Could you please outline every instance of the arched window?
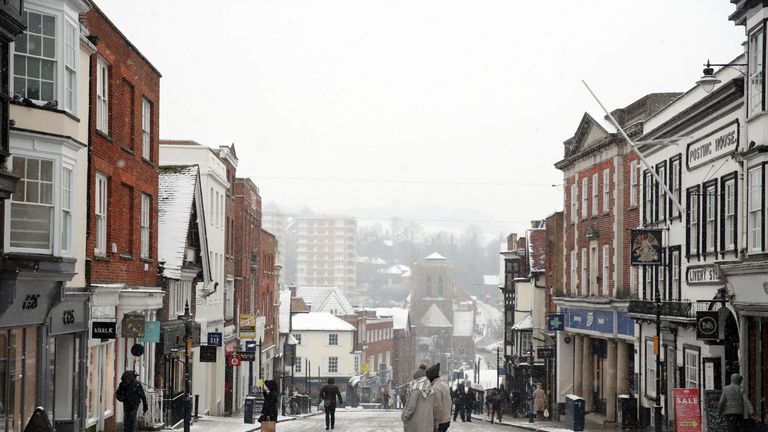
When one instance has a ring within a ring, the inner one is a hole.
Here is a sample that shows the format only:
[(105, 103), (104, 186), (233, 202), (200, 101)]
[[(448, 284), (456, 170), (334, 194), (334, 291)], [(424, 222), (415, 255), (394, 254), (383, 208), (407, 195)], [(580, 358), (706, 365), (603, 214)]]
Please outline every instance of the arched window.
[(437, 287), (437, 292), (439, 297), (444, 297), (444, 286), (442, 274), (438, 276)]
[(431, 276), (427, 275), (426, 278), (425, 287), (425, 291), (426, 297), (432, 297), (432, 281)]

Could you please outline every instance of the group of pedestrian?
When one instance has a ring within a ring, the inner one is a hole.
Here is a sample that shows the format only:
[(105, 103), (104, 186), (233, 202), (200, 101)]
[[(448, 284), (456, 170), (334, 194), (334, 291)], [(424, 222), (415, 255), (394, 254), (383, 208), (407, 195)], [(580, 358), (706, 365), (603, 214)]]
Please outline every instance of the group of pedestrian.
[(465, 387), (464, 383), (459, 383), (451, 394), (454, 407), (453, 421), (456, 421), (458, 416), (462, 422), (471, 422), (471, 415), (476, 402), (476, 398), (474, 393), (469, 387)]
[(440, 362), (428, 368), (423, 363), (413, 375), (413, 379), (407, 387), (404, 406), (401, 416), (405, 432), (446, 432), (450, 426), (451, 416), (451, 393), (449, 387), (440, 377)]

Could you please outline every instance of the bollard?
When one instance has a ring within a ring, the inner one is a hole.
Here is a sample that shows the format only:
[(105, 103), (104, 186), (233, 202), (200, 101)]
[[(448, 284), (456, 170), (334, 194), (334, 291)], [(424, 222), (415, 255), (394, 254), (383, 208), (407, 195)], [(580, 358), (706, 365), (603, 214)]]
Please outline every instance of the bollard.
[(194, 419), (199, 419), (198, 411), (199, 409), (199, 399), (200, 395), (196, 394), (195, 396), (194, 394)]

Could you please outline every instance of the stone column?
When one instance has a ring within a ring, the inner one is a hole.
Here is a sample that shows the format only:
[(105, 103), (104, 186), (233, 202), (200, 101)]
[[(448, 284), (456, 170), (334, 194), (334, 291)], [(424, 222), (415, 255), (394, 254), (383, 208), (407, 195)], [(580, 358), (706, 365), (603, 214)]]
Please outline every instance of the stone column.
[(583, 354), (582, 375), (583, 373), (582, 384), (583, 388), (582, 390), (583, 394), (581, 395), (584, 400), (585, 412), (592, 412), (594, 409), (593, 399), (594, 379), (593, 357), (592, 340), (589, 336), (583, 336)]
[(628, 363), (629, 353), (629, 349), (634, 349), (633, 346), (623, 341), (617, 341), (617, 356), (616, 363), (617, 367), (616, 374), (616, 390), (618, 395), (629, 394), (629, 374), (630, 366)]
[(574, 351), (573, 387), (572, 393), (579, 396), (582, 396), (582, 376), (581, 372), (583, 363), (583, 339), (581, 335), (573, 335)]
[(613, 340), (607, 340), (607, 358), (605, 363), (607, 367), (607, 370), (605, 384), (606, 414), (606, 420), (610, 422), (616, 421), (616, 397), (617, 385), (616, 387), (617, 370), (623, 366), (617, 365), (617, 346), (620, 342)]

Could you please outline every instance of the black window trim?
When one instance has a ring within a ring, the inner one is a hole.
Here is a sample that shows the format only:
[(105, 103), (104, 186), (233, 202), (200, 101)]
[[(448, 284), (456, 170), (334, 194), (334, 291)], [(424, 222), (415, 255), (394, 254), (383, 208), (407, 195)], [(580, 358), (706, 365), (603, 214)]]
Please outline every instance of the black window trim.
[[(669, 159), (669, 168), (668, 173), (670, 186), (674, 185), (673, 178), (674, 171), (672, 168), (676, 162), (678, 166), (678, 182), (679, 188), (676, 197), (678, 202), (682, 204), (682, 154), (677, 154)], [(678, 210), (676, 210), (670, 196), (667, 209), (669, 216), (669, 220), (672, 221), (676, 219), (681, 220), (682, 218), (682, 213)]]
[(699, 258), (701, 252), (700, 243), (701, 236), (697, 234), (697, 247), (696, 251), (693, 255), (691, 252), (690, 229), (690, 216), (692, 211), (697, 212), (699, 228), (697, 233), (700, 234), (701, 220), (699, 212), (701, 205), (700, 199), (697, 199), (697, 208), (692, 210), (691, 207), (691, 196), (694, 195), (698, 197), (701, 188), (699, 184), (686, 189), (686, 257), (689, 261), (692, 257)]
[[(719, 251), (718, 242), (718, 236), (717, 227), (719, 226), (718, 219), (718, 204), (717, 200), (718, 196), (718, 179), (713, 179), (703, 183), (702, 192), (699, 201), (701, 212), (700, 225), (702, 234), (700, 243), (701, 243), (700, 253), (705, 262), (708, 255), (713, 255), (716, 259)], [(710, 199), (714, 199), (715, 201), (713, 208), (715, 212), (715, 224), (714, 222), (715, 232), (713, 238), (714, 245), (711, 252), (707, 249), (711, 246), (707, 242), (708, 231), (707, 230), (706, 211)], [(714, 189), (711, 195), (707, 192), (710, 188)]]
[[(660, 196), (664, 193), (663, 186), (656, 181), (655, 184), (656, 185), (655, 190), (654, 200), (655, 206), (654, 212), (655, 220), (658, 222), (667, 220), (667, 216), (669, 212), (668, 202), (666, 206), (665, 204), (664, 214), (660, 214), (659, 208)], [(666, 183), (668, 175), (667, 164), (667, 160), (664, 160), (655, 165), (655, 170), (656, 174)], [(665, 170), (664, 171), (663, 175), (659, 174), (661, 169)], [(665, 200), (669, 201), (669, 197), (667, 195)]]
[(729, 250), (738, 255), (739, 237), (739, 205), (738, 172), (734, 171), (721, 177), (720, 182), (720, 190), (722, 196), (720, 202), (720, 232), (719, 241), (721, 246), (720, 249), (720, 257), (724, 259), (725, 253), (729, 251), (725, 242), (725, 232), (726, 228), (725, 219), (726, 214), (725, 209), (726, 200), (725, 195), (725, 185), (729, 182), (733, 181), (734, 189), (734, 247)]

